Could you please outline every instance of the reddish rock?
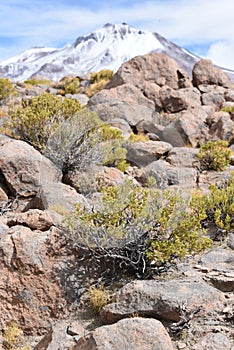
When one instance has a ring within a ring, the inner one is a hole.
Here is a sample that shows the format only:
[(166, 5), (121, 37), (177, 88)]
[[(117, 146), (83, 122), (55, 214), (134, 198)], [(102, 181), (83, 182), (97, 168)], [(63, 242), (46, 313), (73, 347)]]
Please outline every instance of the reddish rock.
[(43, 156), (31, 146), (23, 141), (15, 140), (1, 136), (0, 143), (0, 167), (9, 188), (13, 194), (17, 194), (24, 197), (34, 196), (38, 192), (40, 185), (48, 181), (57, 182), (61, 180), (62, 174), (60, 170), (48, 159)]
[(117, 72), (112, 78), (105, 88), (109, 89), (123, 84), (130, 83), (137, 87), (142, 87), (142, 82), (146, 82), (155, 83), (160, 86), (167, 85), (173, 89), (177, 89), (180, 85), (180, 81), (185, 79), (189, 80), (187, 75), (172, 58), (162, 53), (152, 53), (142, 56), (138, 56), (132, 59), (127, 62), (123, 63)]
[(54, 225), (54, 224), (49, 213), (45, 211), (42, 211), (37, 209), (33, 209), (23, 213), (9, 213), (7, 218), (7, 222), (8, 226), (12, 226), (21, 225), (26, 226), (33, 230), (35, 230), (46, 231), (50, 229), (50, 227)]
[[(22, 329), (28, 334), (39, 334), (44, 331), (55, 319), (64, 316), (64, 309), (66, 302), (63, 293), (63, 289), (53, 271), (55, 260), (52, 256), (48, 255), (45, 243), (53, 236), (53, 231), (46, 232), (32, 231), (29, 228), (21, 226), (15, 226), (8, 230), (4, 236), (1, 236), (0, 245), (0, 266), (1, 270), (0, 281), (0, 306), (1, 312), (0, 327), (2, 328), (13, 320), (18, 321)], [(58, 247), (56, 252), (59, 253)]]
[(160, 96), (164, 110), (169, 113), (174, 113), (187, 109), (199, 107), (201, 106), (201, 96), (199, 90), (195, 88), (187, 88), (176, 90), (174, 90), (167, 86), (165, 86), (161, 88), (160, 92)]
[(202, 59), (195, 64), (192, 73), (194, 86), (205, 85), (216, 85), (225, 87), (229, 87), (232, 85), (231, 82), (229, 78), (222, 70), (217, 67), (213, 65), (212, 61), (207, 59)]
[(200, 339), (199, 339), (197, 344), (193, 346), (192, 346), (191, 350), (233, 350), (233, 346), (232, 342), (225, 334), (221, 333), (209, 333)]
[(184, 111), (183, 113), (179, 113), (177, 118), (165, 127), (161, 134), (161, 140), (170, 143), (172, 146), (177, 147), (191, 146), (195, 148), (200, 144), (205, 142), (207, 138), (208, 128), (206, 124), (206, 120), (207, 116), (206, 112), (201, 108), (190, 111)]
[(158, 321), (154, 319), (147, 319), (136, 317), (135, 318), (125, 319), (120, 321), (113, 325), (100, 327), (81, 338), (73, 349), (74, 350), (117, 350), (121, 349), (128, 350), (134, 349), (135, 350), (173, 350), (173, 345), (167, 332), (163, 325)]
[(125, 286), (115, 295), (113, 303), (106, 306), (101, 310), (101, 316), (104, 322), (109, 324), (115, 322), (120, 319), (136, 314), (140, 316), (149, 316), (161, 319), (173, 321), (179, 321), (182, 311), (181, 306), (183, 305), (184, 310), (187, 314), (201, 308), (201, 313), (203, 314), (215, 310), (219, 310), (224, 305), (225, 299), (224, 294), (203, 281), (199, 279), (192, 279), (183, 279), (163, 281), (150, 280), (146, 281), (135, 281), (130, 283)]

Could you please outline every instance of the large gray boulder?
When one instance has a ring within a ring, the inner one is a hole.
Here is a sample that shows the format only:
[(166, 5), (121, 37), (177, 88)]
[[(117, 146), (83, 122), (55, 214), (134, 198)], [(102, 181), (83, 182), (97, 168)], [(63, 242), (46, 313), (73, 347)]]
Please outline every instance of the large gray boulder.
[(167, 332), (162, 323), (154, 319), (148, 319), (136, 317), (137, 318), (124, 319), (111, 326), (103, 326), (98, 328), (79, 339), (77, 345), (72, 349), (77, 350), (118, 350), (122, 349), (127, 350), (173, 350), (173, 345)]
[(188, 279), (183, 279), (163, 281), (152, 280), (144, 281), (134, 281), (126, 285), (115, 295), (114, 302), (104, 307), (101, 312), (101, 316), (104, 322), (109, 324), (123, 318), (129, 317), (135, 314), (142, 316), (148, 316), (171, 321), (178, 321), (184, 312), (187, 314), (191, 313), (201, 308), (202, 312), (208, 312), (213, 310), (217, 310), (223, 307), (225, 300), (224, 294), (211, 286), (200, 279)]

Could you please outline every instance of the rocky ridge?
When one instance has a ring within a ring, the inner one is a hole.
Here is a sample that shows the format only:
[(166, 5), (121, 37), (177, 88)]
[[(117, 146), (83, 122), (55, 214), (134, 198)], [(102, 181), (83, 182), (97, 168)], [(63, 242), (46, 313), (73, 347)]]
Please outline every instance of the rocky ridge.
[[(63, 231), (63, 213), (70, 212), (77, 201), (88, 208), (98, 195), (97, 184), (88, 182), (91, 194), (79, 193), (78, 183), (82, 180), (91, 181), (93, 174), (69, 173), (64, 178), (60, 169), (31, 146), (22, 141), (1, 135), (0, 140), (0, 192), (1, 206), (0, 229), (0, 262), (1, 266), (0, 289), (1, 328), (5, 329), (10, 321), (17, 321), (28, 335), (33, 336), (32, 345), (35, 350), (50, 349), (131, 349), (133, 345), (137, 349), (183, 349), (198, 350), (206, 349), (233, 350), (234, 284), (234, 254), (233, 233), (200, 256), (189, 257), (153, 280), (136, 280), (127, 282), (115, 293), (110, 304), (103, 308), (100, 315), (102, 325), (96, 325), (84, 317), (87, 284), (95, 283), (93, 276), (87, 275), (83, 265), (71, 251), (67, 250), (67, 235)], [(234, 90), (229, 78), (209, 61), (203, 59), (194, 65), (192, 80), (175, 61), (163, 54), (155, 53), (144, 56), (139, 56), (123, 64), (103, 90), (91, 97), (87, 103), (88, 108), (97, 112), (102, 119), (119, 128), (127, 136), (131, 132), (148, 135), (150, 141), (129, 143), (127, 158), (131, 165), (125, 174), (114, 168), (100, 167), (94, 170), (104, 184), (117, 184), (129, 177), (142, 185), (149, 175), (154, 177), (158, 188), (175, 188), (208, 191), (209, 183), (223, 184), (234, 169), (232, 164), (223, 172), (201, 170), (197, 156), (199, 146), (206, 141), (220, 139), (227, 140), (233, 150), (234, 132), (233, 114), (221, 111), (222, 107), (234, 105)], [(37, 95), (51, 87), (41, 85), (28, 90), (19, 86), (22, 95)]]

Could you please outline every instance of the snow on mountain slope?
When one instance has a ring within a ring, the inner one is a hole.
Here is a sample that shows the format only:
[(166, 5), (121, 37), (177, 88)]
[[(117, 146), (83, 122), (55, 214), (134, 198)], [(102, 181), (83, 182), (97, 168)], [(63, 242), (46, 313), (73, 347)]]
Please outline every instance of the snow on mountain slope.
[(0, 76), (9, 78), (16, 81), (23, 81), (34, 76), (46, 78), (52, 80), (58, 80), (67, 75), (72, 74), (81, 76), (90, 72), (95, 72), (104, 69), (111, 69), (115, 71), (119, 68), (122, 63), (138, 55), (143, 55), (154, 51), (166, 53), (173, 58), (190, 74), (194, 64), (199, 58), (162, 37), (159, 34), (140, 30), (131, 27), (125, 23), (113, 25), (108, 23), (102, 28), (88, 35), (80, 37), (72, 44), (60, 49), (52, 48), (32, 48), (16, 56), (0, 62)]

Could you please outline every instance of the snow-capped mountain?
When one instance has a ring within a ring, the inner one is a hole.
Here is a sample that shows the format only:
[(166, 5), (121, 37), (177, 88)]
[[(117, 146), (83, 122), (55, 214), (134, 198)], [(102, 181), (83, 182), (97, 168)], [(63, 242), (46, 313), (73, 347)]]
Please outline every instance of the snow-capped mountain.
[(152, 52), (164, 52), (176, 60), (184, 70), (190, 73), (194, 64), (199, 58), (199, 57), (176, 45), (166, 39), (157, 33), (135, 29), (125, 23), (113, 25), (108, 23), (102, 28), (88, 35), (79, 37), (75, 42), (60, 49), (52, 48), (32, 48), (16, 56), (0, 62), (0, 76), (9, 78), (16, 81), (23, 81), (34, 76), (46, 78), (52, 80), (58, 80), (65, 76), (72, 74), (81, 76), (91, 72), (96, 72), (102, 69), (111, 69), (115, 71), (119, 68), (122, 63), (138, 55), (143, 55)]

